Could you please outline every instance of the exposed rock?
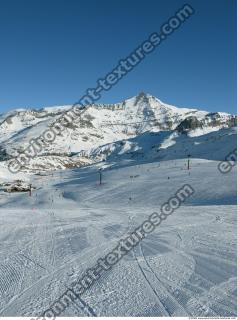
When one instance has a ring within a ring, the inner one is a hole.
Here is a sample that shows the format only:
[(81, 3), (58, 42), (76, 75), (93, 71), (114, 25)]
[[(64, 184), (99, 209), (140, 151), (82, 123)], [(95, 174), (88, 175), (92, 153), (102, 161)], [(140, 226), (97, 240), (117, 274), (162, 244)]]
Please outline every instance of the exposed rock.
[(11, 183), (6, 184), (6, 188), (7, 187), (4, 191), (9, 193), (18, 192), (27, 192), (35, 188), (33, 187), (28, 183), (21, 180), (17, 180)]
[(193, 130), (198, 128), (202, 128), (203, 126), (202, 122), (198, 120), (195, 116), (190, 116), (192, 117), (189, 117), (184, 120), (177, 126), (176, 130), (181, 133), (185, 133), (189, 131), (189, 130)]
[(11, 157), (7, 154), (6, 150), (1, 147), (0, 148), (0, 161), (5, 161), (10, 159)]

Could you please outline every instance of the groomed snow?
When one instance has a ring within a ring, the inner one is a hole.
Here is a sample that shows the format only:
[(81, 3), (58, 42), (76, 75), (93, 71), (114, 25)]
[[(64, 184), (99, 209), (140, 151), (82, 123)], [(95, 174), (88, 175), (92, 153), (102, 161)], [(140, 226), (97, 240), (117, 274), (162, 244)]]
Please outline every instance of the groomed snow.
[(237, 239), (236, 226), (237, 192), (236, 167), (229, 175), (222, 175), (217, 169), (217, 161), (192, 160), (190, 175), (185, 159), (141, 164), (125, 161), (119, 165), (115, 163), (104, 163), (104, 170), (102, 176), (103, 185), (98, 185), (98, 169), (103, 164), (74, 170), (60, 171), (39, 176), (31, 176), (31, 182), (37, 188), (30, 197), (28, 193), (8, 194), (0, 191), (0, 242), (0, 316), (38, 316), (44, 311), (89, 267), (93, 267), (97, 259), (104, 256), (125, 235), (130, 232), (173, 195), (187, 182), (196, 190), (194, 195), (116, 266), (106, 273), (82, 296), (82, 300), (72, 304), (62, 315), (67, 316), (215, 316), (237, 316), (237, 254), (236, 249)]

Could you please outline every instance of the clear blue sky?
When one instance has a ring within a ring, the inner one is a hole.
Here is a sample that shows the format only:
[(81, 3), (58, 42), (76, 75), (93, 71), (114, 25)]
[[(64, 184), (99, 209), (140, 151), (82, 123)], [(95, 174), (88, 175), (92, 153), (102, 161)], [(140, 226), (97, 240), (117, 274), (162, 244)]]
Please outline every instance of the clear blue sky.
[[(0, 0), (0, 112), (21, 107), (41, 107), (55, 105), (71, 104), (78, 100), (88, 87), (94, 87), (98, 78), (102, 77), (114, 67), (120, 58), (125, 57), (152, 32), (159, 31), (160, 26), (186, 2), (175, 0), (62, 0)], [(102, 97), (101, 102), (117, 102), (137, 94), (142, 91), (152, 94), (164, 101), (178, 106), (197, 107), (212, 111), (224, 111), (237, 114), (236, 104), (237, 98), (237, 64), (236, 60), (237, 54), (237, 0), (200, 0), (188, 2), (197, 12), (160, 46), (120, 82)]]

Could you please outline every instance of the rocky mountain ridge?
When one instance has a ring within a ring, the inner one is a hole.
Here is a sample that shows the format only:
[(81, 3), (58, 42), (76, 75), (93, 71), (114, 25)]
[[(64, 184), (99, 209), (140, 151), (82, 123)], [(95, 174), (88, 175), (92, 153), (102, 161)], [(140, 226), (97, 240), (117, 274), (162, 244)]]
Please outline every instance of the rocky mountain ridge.
[[(31, 162), (28, 167), (23, 169), (35, 172), (76, 167), (106, 160), (113, 155), (117, 160), (124, 157), (133, 159), (142, 155), (146, 158), (158, 157), (162, 152), (162, 158), (169, 156), (171, 148), (173, 150), (178, 141), (185, 140), (187, 144), (194, 139), (203, 138), (213, 134), (218, 137), (222, 135), (223, 130), (230, 130), (237, 125), (237, 117), (223, 112), (212, 113), (196, 109), (180, 108), (161, 102), (158, 98), (141, 92), (139, 95), (115, 104), (102, 104), (90, 105), (77, 122), (68, 125), (62, 133), (35, 158)], [(72, 106), (60, 106), (40, 109), (19, 109), (0, 115), (0, 160), (4, 166), (11, 158), (15, 157), (26, 148), (31, 139), (36, 138)], [(178, 151), (179, 157), (186, 157), (186, 152), (184, 147), (183, 154)]]

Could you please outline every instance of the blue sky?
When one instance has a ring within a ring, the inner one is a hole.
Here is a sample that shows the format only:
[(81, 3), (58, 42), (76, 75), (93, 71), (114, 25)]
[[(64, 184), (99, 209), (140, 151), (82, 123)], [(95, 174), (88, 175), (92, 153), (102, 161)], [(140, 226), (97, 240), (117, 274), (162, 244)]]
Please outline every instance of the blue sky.
[[(153, 32), (159, 31), (160, 26), (180, 8), (185, 2), (177, 0), (148, 0), (144, 1), (126, 0), (13, 0), (0, 0), (1, 7), (0, 14), (0, 113), (14, 108), (29, 107), (41, 108), (45, 106), (71, 104), (78, 100), (88, 88), (94, 87), (98, 78), (102, 77), (111, 70), (121, 58), (125, 57)], [(214, 1), (209, 0), (188, 1), (197, 12), (129, 74), (108, 92), (102, 95), (101, 102), (118, 102), (144, 91), (156, 96), (165, 102), (179, 106), (198, 107), (206, 110), (236, 113), (237, 89), (237, 64), (236, 60), (237, 54), (236, 32), (237, 26), (237, 1), (233, 0)]]

